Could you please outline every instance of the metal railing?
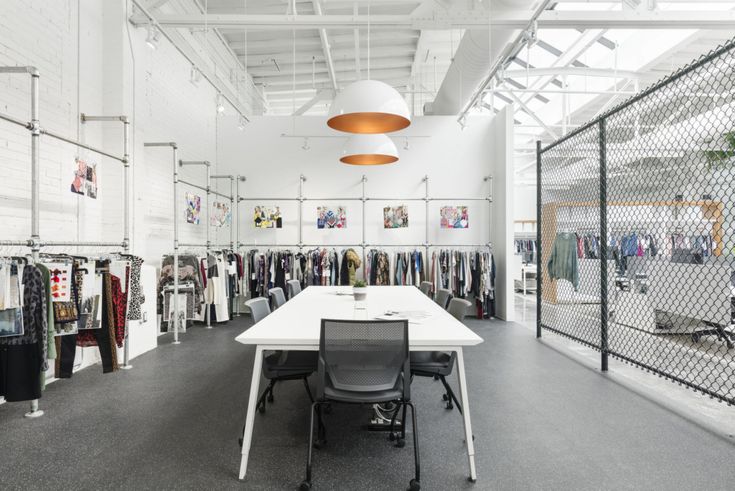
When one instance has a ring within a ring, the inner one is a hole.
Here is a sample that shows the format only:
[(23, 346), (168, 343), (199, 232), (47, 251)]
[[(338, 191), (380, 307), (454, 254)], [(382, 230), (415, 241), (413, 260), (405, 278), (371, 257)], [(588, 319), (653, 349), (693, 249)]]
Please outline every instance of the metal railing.
[(729, 404), (735, 404), (735, 156), (735, 40), (732, 40), (543, 149), (538, 143), (538, 270), (542, 276), (537, 291), (537, 337), (546, 329), (601, 351), (601, 370), (607, 370), (610, 356), (664, 377)]

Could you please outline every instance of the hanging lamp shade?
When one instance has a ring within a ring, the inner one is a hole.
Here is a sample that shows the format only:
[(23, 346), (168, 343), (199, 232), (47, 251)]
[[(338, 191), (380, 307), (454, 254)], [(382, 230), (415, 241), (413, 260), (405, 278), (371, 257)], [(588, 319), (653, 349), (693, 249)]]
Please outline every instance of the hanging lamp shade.
[(357, 134), (351, 136), (345, 144), (340, 161), (343, 163), (353, 165), (381, 165), (394, 163), (399, 160), (397, 148), (391, 139), (383, 134)]
[(401, 95), (392, 87), (382, 82), (374, 80), (361, 80), (351, 84), (336, 96), (330, 108), (327, 125), (335, 130), (358, 134), (377, 134), (393, 132), (406, 128), (411, 124), (410, 114), (407, 104)]

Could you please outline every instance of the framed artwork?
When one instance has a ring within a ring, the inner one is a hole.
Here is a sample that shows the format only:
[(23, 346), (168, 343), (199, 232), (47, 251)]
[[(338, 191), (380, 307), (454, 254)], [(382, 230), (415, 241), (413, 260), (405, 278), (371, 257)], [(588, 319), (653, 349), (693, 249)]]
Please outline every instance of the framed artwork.
[(384, 229), (404, 228), (408, 228), (408, 210), (406, 204), (394, 207), (383, 207), (384, 223)]
[(85, 195), (93, 199), (97, 199), (98, 185), (97, 174), (96, 170), (97, 164), (88, 163), (81, 159), (77, 158), (75, 161), (76, 166), (73, 179), (70, 190), (73, 193), (84, 196)]
[(331, 207), (321, 206), (317, 208), (317, 228), (320, 229), (334, 229), (332, 228), (342, 229), (346, 228), (346, 208), (342, 206)]
[(216, 227), (231, 226), (231, 212), (229, 204), (223, 202), (219, 202), (215, 201), (212, 205), (211, 224)]
[(254, 208), (253, 223), (256, 228), (282, 228), (283, 219), (282, 218), (282, 214), (279, 206), (272, 207), (264, 206), (255, 206)]
[(448, 229), (464, 229), (468, 228), (468, 206), (446, 206), (440, 208), (440, 227)]
[(192, 193), (186, 192), (186, 218), (187, 222), (193, 224), (197, 225), (200, 223), (201, 197)]

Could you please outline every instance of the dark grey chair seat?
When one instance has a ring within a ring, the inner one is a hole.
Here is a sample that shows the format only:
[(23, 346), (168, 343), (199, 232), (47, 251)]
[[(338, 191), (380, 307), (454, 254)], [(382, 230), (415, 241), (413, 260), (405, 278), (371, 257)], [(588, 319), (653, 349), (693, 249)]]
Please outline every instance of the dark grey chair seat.
[[(334, 388), (327, 384), (324, 388), (324, 396), (329, 400), (348, 403), (365, 403), (365, 396), (358, 392), (342, 390)], [(370, 392), (370, 403), (381, 403), (395, 401), (401, 399), (403, 393), (402, 382), (398, 382), (395, 388), (381, 391)]]
[(318, 352), (314, 351), (289, 351), (287, 352), (276, 352), (264, 358), (263, 367), (263, 374), (265, 378), (270, 379), (276, 378), (284, 380), (288, 377), (292, 377), (296, 379), (300, 379), (316, 371), (318, 363)]
[(454, 360), (452, 358), (451, 353), (441, 352), (425, 352), (411, 352), (410, 356), (411, 368), (411, 372), (416, 375), (428, 376), (441, 375), (447, 376), (451, 374)]

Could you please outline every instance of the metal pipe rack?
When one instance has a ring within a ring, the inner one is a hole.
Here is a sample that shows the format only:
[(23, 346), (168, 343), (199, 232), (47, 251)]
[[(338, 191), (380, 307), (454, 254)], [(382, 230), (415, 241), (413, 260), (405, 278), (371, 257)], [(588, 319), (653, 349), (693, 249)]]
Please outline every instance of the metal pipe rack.
[[(30, 131), (31, 137), (31, 237), (26, 241), (15, 241), (11, 240), (1, 241), (0, 245), (30, 248), (33, 262), (38, 262), (41, 247), (72, 247), (79, 246), (102, 247), (121, 247), (127, 253), (130, 244), (129, 227), (129, 169), (130, 165), (129, 144), (129, 122), (126, 116), (94, 116), (80, 115), (82, 123), (93, 121), (115, 121), (123, 123), (123, 156), (119, 157), (108, 152), (42, 128), (39, 121), (40, 97), (40, 73), (34, 66), (25, 66), (21, 67), (0, 67), (0, 73), (9, 74), (22, 74), (30, 76), (31, 116), (30, 121), (26, 122), (12, 116), (0, 113), (0, 119), (22, 127)], [(115, 160), (123, 164), (124, 177), (123, 202), (123, 242), (54, 241), (42, 241), (40, 235), (40, 140), (41, 134)], [(132, 368), (129, 362), (128, 322), (126, 318), (125, 330), (124, 359), (122, 368), (127, 369)], [(40, 417), (45, 413), (39, 409), (38, 400), (32, 400), (29, 412), (24, 415), (30, 418)]]
[(145, 142), (144, 147), (154, 148), (157, 147), (168, 147), (172, 149), (173, 172), (173, 213), (174, 217), (173, 222), (174, 233), (173, 248), (174, 300), (174, 317), (173, 321), (174, 325), (174, 340), (172, 344), (176, 345), (180, 344), (179, 337), (179, 320), (178, 316), (179, 308), (179, 254), (178, 231), (178, 181), (178, 147), (176, 142)]
[[(367, 195), (366, 188), (367, 178), (364, 174), (361, 178), (361, 196), (341, 197), (308, 198), (304, 196), (303, 184), (308, 179), (303, 175), (299, 175), (298, 197), (240, 197), (238, 188), (237, 204), (244, 201), (296, 201), (298, 205), (298, 242), (289, 244), (240, 242), (238, 228), (236, 244), (238, 250), (242, 247), (258, 247), (289, 248), (294, 247), (300, 249), (318, 247), (357, 247), (363, 250), (363, 261), (366, 260), (367, 250), (372, 247), (423, 247), (428, 258), (430, 248), (443, 247), (485, 247), (492, 248), (492, 242), (471, 244), (455, 244), (431, 243), (429, 236), (429, 218), (430, 212), (429, 203), (440, 201), (471, 201), (488, 203), (489, 211), (488, 218), (492, 219), (493, 187), (492, 175), (483, 177), (483, 181), (489, 184), (489, 196), (481, 197), (439, 198), (430, 196), (428, 175), (421, 178), (424, 185), (424, 197), (403, 198), (373, 197)], [(303, 242), (303, 204), (307, 201), (358, 201), (362, 203), (362, 232), (361, 242), (357, 244), (309, 244)], [(403, 244), (371, 243), (366, 242), (366, 205), (367, 201), (421, 201), (425, 203), (425, 234), (423, 243)]]

